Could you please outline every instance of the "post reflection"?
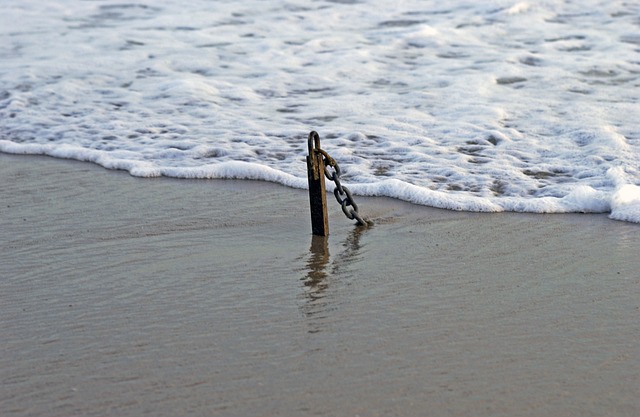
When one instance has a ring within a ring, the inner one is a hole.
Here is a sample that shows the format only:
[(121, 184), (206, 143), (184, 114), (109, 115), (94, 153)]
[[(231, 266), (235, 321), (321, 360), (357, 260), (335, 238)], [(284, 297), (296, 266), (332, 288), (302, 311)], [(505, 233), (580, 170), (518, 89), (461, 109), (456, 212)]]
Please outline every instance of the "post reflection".
[(361, 227), (355, 227), (342, 243), (342, 251), (332, 259), (329, 252), (328, 237), (316, 236), (312, 237), (306, 264), (306, 275), (302, 279), (305, 289), (305, 301), (301, 308), (304, 314), (309, 320), (311, 326), (309, 333), (315, 333), (320, 332), (328, 320), (331, 311), (335, 309), (335, 293), (330, 291), (330, 285), (339, 284), (338, 277), (350, 278), (348, 272), (353, 263), (361, 257), (361, 247), (360, 238), (367, 228)]
[(304, 280), (304, 285), (308, 288), (307, 297), (312, 301), (321, 298), (328, 285), (326, 279), (328, 275), (326, 267), (329, 261), (330, 257), (328, 246), (328, 236), (317, 236), (313, 235), (309, 252), (309, 257), (306, 265), (307, 269), (307, 274)]

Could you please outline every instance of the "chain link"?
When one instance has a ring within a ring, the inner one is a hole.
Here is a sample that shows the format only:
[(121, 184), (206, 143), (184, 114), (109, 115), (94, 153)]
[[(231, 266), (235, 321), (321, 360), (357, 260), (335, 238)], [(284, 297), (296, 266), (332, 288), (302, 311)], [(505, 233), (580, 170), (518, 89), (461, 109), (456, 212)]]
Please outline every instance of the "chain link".
[(350, 191), (346, 186), (342, 185), (340, 180), (341, 172), (339, 165), (327, 152), (319, 148), (313, 149), (324, 156), (325, 172), (325, 177), (335, 183), (334, 195), (342, 210), (348, 219), (357, 221), (359, 225), (365, 226), (367, 223), (360, 215), (358, 211), (358, 207), (354, 200)]

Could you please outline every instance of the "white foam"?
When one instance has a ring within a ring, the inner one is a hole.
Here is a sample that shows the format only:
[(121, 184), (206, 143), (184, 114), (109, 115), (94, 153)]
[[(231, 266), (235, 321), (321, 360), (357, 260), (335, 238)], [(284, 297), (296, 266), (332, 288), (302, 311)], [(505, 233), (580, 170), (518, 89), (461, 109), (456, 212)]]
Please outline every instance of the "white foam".
[(611, 212), (610, 217), (614, 219), (633, 222), (640, 223), (640, 187), (631, 184), (627, 184), (618, 188), (613, 195), (611, 206)]
[(611, 218), (637, 222), (638, 201), (634, 192), (640, 184), (640, 135), (634, 122), (640, 118), (636, 89), (640, 86), (640, 68), (637, 17), (640, 7), (632, 2), (588, 0), (576, 4), (558, 1), (536, 2), (507, 0), (442, 2), (417, 0), (383, 4), (363, 0), (350, 2), (319, 1), (169, 2), (89, 2), (24, 0), (7, 6), (0, 17), (0, 152), (38, 154), (88, 161), (141, 176), (169, 176), (181, 178), (242, 178), (274, 181), (293, 187), (305, 187), (306, 136), (311, 129), (320, 131), (322, 146), (340, 162), (345, 181), (356, 194), (388, 196), (416, 203), (457, 210), (545, 212), (611, 212)]

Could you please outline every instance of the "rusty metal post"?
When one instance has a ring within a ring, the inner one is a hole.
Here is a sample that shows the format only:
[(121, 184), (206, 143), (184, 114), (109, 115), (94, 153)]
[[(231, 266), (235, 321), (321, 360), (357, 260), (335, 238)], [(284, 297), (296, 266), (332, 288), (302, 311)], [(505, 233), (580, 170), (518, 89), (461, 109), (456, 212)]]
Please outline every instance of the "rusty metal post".
[(309, 154), (307, 157), (307, 167), (312, 231), (313, 235), (324, 236), (328, 236), (329, 232), (327, 211), (325, 181), (325, 168), (322, 154), (315, 149), (320, 149), (320, 138), (317, 132), (313, 131), (309, 134), (308, 143)]

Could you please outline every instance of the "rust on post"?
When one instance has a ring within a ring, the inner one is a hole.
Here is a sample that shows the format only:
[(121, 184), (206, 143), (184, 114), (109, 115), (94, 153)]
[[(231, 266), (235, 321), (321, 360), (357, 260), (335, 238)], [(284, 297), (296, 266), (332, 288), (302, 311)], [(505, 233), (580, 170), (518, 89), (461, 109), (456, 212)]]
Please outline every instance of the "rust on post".
[(328, 236), (329, 231), (325, 187), (325, 168), (322, 153), (315, 150), (320, 149), (320, 138), (317, 132), (313, 131), (309, 134), (308, 143), (309, 154), (307, 157), (307, 167), (312, 230), (313, 234), (319, 236)]

